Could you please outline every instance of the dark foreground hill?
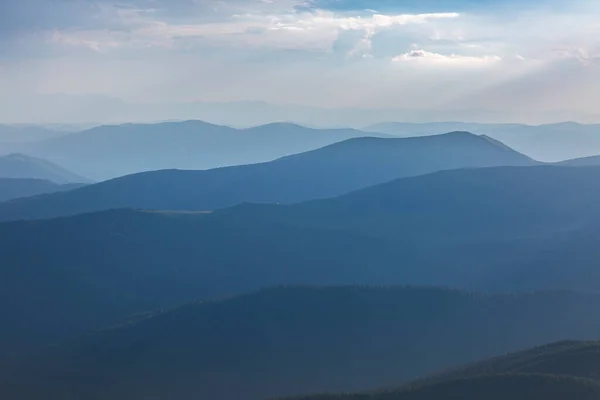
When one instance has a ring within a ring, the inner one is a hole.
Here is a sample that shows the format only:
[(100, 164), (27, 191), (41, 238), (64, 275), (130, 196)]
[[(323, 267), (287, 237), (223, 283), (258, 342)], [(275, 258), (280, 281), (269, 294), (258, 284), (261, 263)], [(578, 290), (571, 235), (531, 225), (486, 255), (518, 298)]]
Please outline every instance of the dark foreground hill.
[(27, 152), (53, 161), (86, 175), (98, 181), (140, 172), (163, 169), (204, 169), (269, 161), (280, 157), (316, 149), (334, 143), (352, 138), (368, 136), (387, 136), (380, 134), (371, 134), (351, 129), (334, 129), (324, 130), (312, 129), (292, 124), (277, 123), (246, 129), (238, 129), (206, 123), (201, 121), (185, 121), (154, 124), (129, 124), (110, 126), (102, 126), (52, 139), (26, 147)]
[(406, 400), (485, 399), (573, 399), (600, 399), (600, 342), (581, 342), (569, 341), (538, 347), (529, 350), (491, 359), (414, 382), (396, 390), (387, 390), (366, 394), (309, 396), (302, 400), (363, 400)]
[(279, 284), (343, 285), (348, 284), (402, 284), (435, 285), (490, 291), (523, 291), (545, 289), (600, 290), (600, 274), (596, 264), (600, 256), (600, 168), (523, 167), (449, 171), (399, 180), (337, 198), (286, 206), (246, 205), (213, 213), (144, 212), (120, 210), (47, 220), (0, 223), (0, 297), (0, 323), (5, 326), (3, 346), (6, 351), (54, 341), (70, 335), (114, 323), (131, 314)]
[(452, 380), (429, 385), (413, 390), (385, 391), (368, 394), (320, 395), (294, 398), (296, 400), (482, 400), (530, 400), (534, 399), (555, 400), (568, 400), (572, 399), (595, 400), (600, 399), (600, 382), (572, 377), (544, 375), (538, 374), (507, 374), (503, 375), (480, 376), (469, 378)]
[(571, 341), (566, 341), (540, 346), (531, 349), (494, 358), (455, 369), (412, 383), (413, 387), (433, 382), (484, 375), (501, 374), (536, 374), (569, 376), (595, 380), (600, 380), (600, 342), (594, 341), (589, 342)]
[[(24, 400), (49, 399), (146, 400), (188, 398), (221, 400), (237, 398), (256, 399), (321, 392), (351, 391), (397, 385), (404, 381), (458, 364), (565, 338), (588, 339), (600, 336), (600, 318), (596, 311), (600, 305), (599, 295), (562, 292), (519, 295), (481, 295), (441, 289), (348, 287), (330, 288), (282, 287), (222, 300), (192, 304), (165, 312), (138, 316), (137, 320), (53, 347), (19, 368), (0, 383), (0, 397)], [(514, 386), (531, 385), (555, 392), (566, 386), (572, 394), (587, 396), (595, 387), (573, 391), (579, 386), (570, 380), (548, 381), (541, 377), (513, 378), (484, 378), (477, 384), (486, 390), (493, 388), (511, 394)], [(447, 393), (463, 393), (464, 387), (473, 388), (474, 382), (445, 384)]]
[(0, 157), (0, 178), (31, 178), (48, 180), (59, 184), (87, 182), (87, 180), (57, 165), (45, 160), (28, 156), (21, 154), (12, 154)]
[(45, 218), (117, 208), (187, 210), (215, 210), (246, 202), (265, 203), (293, 203), (312, 199), (338, 196), (356, 190), (402, 177), (419, 175), (449, 169), (501, 166), (522, 166), (535, 165), (534, 161), (493, 140), (463, 132), (430, 137), (402, 139), (359, 138), (346, 141), (313, 151), (284, 158), (268, 163), (239, 166), (203, 171), (189, 171), (167, 170), (132, 175), (93, 185), (69, 193), (55, 194), (8, 204), (0, 206), (0, 220)]
[(0, 178), (0, 202), (21, 198), (34, 196), (44, 194), (76, 189), (84, 186), (84, 184), (73, 183), (71, 184), (58, 184), (47, 180), (28, 178), (23, 178), (19, 179), (15, 178)]

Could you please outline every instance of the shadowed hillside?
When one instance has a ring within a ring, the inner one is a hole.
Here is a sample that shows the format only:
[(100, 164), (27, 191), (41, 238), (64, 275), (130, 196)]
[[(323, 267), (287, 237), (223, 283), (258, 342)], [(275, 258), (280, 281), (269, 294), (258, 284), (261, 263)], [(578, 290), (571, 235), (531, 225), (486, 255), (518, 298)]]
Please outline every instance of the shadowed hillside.
[(4, 257), (0, 270), (0, 291), (4, 300), (3, 319), (12, 321), (5, 342), (9, 349), (92, 329), (115, 322), (133, 313), (174, 306), (197, 299), (242, 292), (276, 284), (419, 284), (494, 291), (525, 291), (535, 289), (599, 290), (600, 282), (597, 261), (600, 257), (600, 184), (598, 168), (523, 167), (449, 171), (395, 181), (338, 198), (287, 206), (247, 205), (212, 213), (111, 211), (50, 220), (12, 222), (0, 224), (0, 251)]
[(478, 400), (482, 399), (491, 400), (527, 400), (536, 399), (559, 400), (581, 399), (586, 400), (596, 400), (600, 398), (600, 382), (570, 377), (533, 374), (507, 374), (505, 375), (479, 376), (470, 378), (453, 380), (425, 386), (415, 390), (397, 391), (384, 391), (372, 394), (317, 395), (308, 397), (297, 398), (293, 400)]
[[(600, 297), (594, 294), (560, 293), (544, 293), (521, 295), (481, 295), (441, 289), (348, 287), (344, 288), (325, 288), (281, 287), (223, 300), (192, 304), (165, 312), (139, 316), (136, 321), (92, 334), (75, 341), (54, 347), (18, 370), (0, 386), (0, 395), (7, 398), (32, 399), (90, 398), (111, 400), (185, 398), (209, 398), (215, 400), (237, 398), (258, 399), (315, 392), (353, 391), (391, 385), (458, 364), (542, 343), (568, 338), (593, 338), (600, 334), (600, 319), (597, 315)], [(514, 387), (531, 384), (553, 391), (568, 386), (569, 393), (588, 393), (587, 389), (577, 392), (571, 381), (508, 377), (484, 379), (479, 382), (460, 382), (444, 383), (445, 391), (463, 393), (465, 389), (513, 391)], [(444, 392), (428, 386), (425, 392), (438, 393)]]
[(412, 387), (428, 383), (453, 379), (471, 377), (481, 375), (504, 374), (538, 374), (568, 376), (596, 380), (600, 380), (600, 342), (589, 342), (565, 341), (537, 347), (529, 350), (506, 355), (470, 365), (427, 378), (419, 382), (413, 382)]
[(576, 342), (572, 341), (552, 344), (488, 360), (428, 378), (413, 382), (399, 389), (352, 395), (320, 395), (307, 397), (302, 400), (386, 400), (481, 399), (530, 399), (534, 398), (555, 399), (600, 399), (600, 344), (596, 342)]

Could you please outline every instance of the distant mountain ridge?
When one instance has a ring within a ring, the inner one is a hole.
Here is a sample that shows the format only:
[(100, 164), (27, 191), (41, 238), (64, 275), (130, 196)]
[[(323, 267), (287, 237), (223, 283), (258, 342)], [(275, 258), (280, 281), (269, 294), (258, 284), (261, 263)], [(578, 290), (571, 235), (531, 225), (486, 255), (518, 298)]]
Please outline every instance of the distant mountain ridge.
[(338, 196), (349, 192), (403, 177), (425, 174), (441, 170), (464, 168), (537, 165), (535, 161), (497, 142), (465, 132), (455, 132), (442, 135), (419, 138), (360, 138), (350, 139), (315, 150), (282, 158), (271, 162), (198, 171), (165, 170), (131, 175), (93, 185), (68, 193), (56, 194), (0, 205), (0, 220), (45, 218), (118, 208), (207, 211), (224, 208), (247, 202), (262, 203), (294, 203), (314, 199)]
[(0, 156), (0, 178), (28, 178), (48, 180), (59, 184), (74, 183), (82, 183), (88, 180), (71, 172), (57, 165), (45, 160), (21, 154), (14, 153), (4, 156)]
[(587, 157), (568, 160), (558, 163), (558, 165), (567, 166), (577, 167), (586, 166), (596, 166), (600, 165), (600, 155), (596, 156), (593, 156)]
[(362, 128), (363, 132), (384, 133), (391, 135), (408, 137), (413, 136), (425, 136), (441, 134), (450, 131), (469, 131), (478, 134), (483, 134), (494, 131), (527, 127), (531, 126), (515, 123), (500, 123), (496, 124), (490, 123), (481, 123), (459, 122), (448, 121), (446, 122), (425, 122), (421, 123), (405, 122), (384, 122), (370, 125)]
[(30, 143), (51, 138), (60, 136), (64, 134), (64, 132), (35, 125), (25, 125), (21, 124), (17, 125), (12, 125), (0, 124), (0, 152), (2, 152), (4, 146), (14, 145), (20, 143)]
[(197, 170), (270, 161), (285, 156), (315, 149), (347, 139), (366, 136), (377, 136), (384, 137), (388, 135), (367, 133), (352, 129), (329, 129), (319, 130), (286, 123), (276, 123), (245, 129), (238, 129), (192, 120), (180, 122), (168, 122), (153, 124), (130, 124), (107, 126), (102, 126), (52, 139), (25, 147), (23, 151), (53, 161), (84, 174), (95, 180), (103, 180), (140, 172), (167, 169), (192, 169)]
[(363, 128), (368, 132), (404, 136), (419, 136), (436, 134), (453, 130), (467, 130), (476, 134), (489, 136), (498, 140), (514, 149), (540, 161), (547, 162), (558, 162), (569, 159), (600, 155), (600, 124), (585, 125), (573, 122), (567, 122), (534, 126), (536, 125), (510, 124), (491, 124), (452, 122), (428, 123), (400, 123), (382, 123)]
[(0, 178), (0, 202), (21, 198), (56, 192), (77, 189), (86, 185), (82, 183), (62, 184), (58, 184), (47, 180), (30, 178)]

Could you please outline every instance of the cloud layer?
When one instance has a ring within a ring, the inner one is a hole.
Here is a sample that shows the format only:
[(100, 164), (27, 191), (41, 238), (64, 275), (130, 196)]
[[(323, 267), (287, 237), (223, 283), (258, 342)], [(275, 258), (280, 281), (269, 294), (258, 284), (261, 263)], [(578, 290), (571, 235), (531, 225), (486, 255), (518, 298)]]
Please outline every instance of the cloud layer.
[(581, 89), (600, 88), (598, 65), (600, 24), (596, 21), (600, 6), (590, 0), (568, 2), (540, 0), (525, 3), (512, 0), (477, 1), (473, 0), (375, 0), (51, 0), (5, 0), (0, 3), (0, 89), (0, 102), (54, 93), (109, 95), (133, 102), (161, 102), (261, 100), (281, 104), (301, 104), (330, 107), (401, 108), (435, 109), (484, 107), (502, 111), (560, 109), (591, 113), (599, 97)]

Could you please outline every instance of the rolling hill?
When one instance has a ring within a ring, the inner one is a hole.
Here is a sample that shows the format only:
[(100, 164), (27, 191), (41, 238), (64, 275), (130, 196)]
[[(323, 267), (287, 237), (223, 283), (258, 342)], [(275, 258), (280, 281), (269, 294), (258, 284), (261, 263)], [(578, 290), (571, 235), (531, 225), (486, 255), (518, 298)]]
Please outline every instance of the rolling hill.
[(0, 157), (0, 178), (15, 178), (19, 179), (24, 178), (42, 179), (51, 181), (59, 184), (87, 182), (86, 179), (71, 172), (57, 165), (42, 159), (32, 157), (21, 154), (12, 154)]
[(595, 400), (600, 398), (600, 382), (585, 379), (561, 376), (551, 376), (539, 374), (507, 374), (503, 375), (480, 376), (453, 380), (425, 386), (414, 390), (382, 391), (376, 393), (360, 394), (326, 395), (319, 395), (295, 398), (295, 400), (477, 400), (481, 399), (500, 400), (512, 399), (517, 400), (543, 399), (554, 400), (564, 400), (575, 399)]
[[(517, 295), (482, 295), (442, 289), (346, 287), (333, 288), (281, 287), (216, 301), (196, 303), (167, 311), (138, 316), (132, 321), (52, 347), (6, 375), (0, 386), (0, 396), (22, 400), (84, 398), (103, 400), (190, 398), (230, 399), (234, 398), (257, 399), (322, 392), (351, 391), (399, 384), (403, 381), (466, 362), (566, 338), (587, 339), (600, 335), (600, 318), (597, 314), (600, 298), (597, 294), (567, 293), (544, 293)], [(573, 392), (572, 381), (521, 378), (486, 378), (481, 381), (481, 389), (513, 390), (511, 382), (518, 387), (533, 383), (547, 391), (566, 386), (570, 393), (587, 394), (586, 390)], [(457, 381), (435, 381), (447, 391), (460, 393), (466, 388)], [(441, 392), (429, 385), (413, 392)], [(466, 387), (473, 389), (472, 379)]]
[(537, 374), (567, 376), (596, 380), (600, 380), (600, 342), (594, 341), (587, 342), (583, 341), (565, 341), (539, 346), (528, 350), (509, 354), (457, 368), (413, 382), (409, 386), (415, 387), (425, 384), (460, 378), (465, 378), (483, 375), (506, 374)]
[(577, 158), (600, 155), (600, 124), (585, 125), (572, 122), (567, 122), (535, 126), (518, 124), (486, 124), (451, 122), (417, 124), (405, 123), (385, 123), (373, 125), (363, 129), (368, 132), (404, 136), (418, 136), (436, 134), (453, 130), (467, 130), (476, 134), (489, 136), (499, 140), (514, 149), (540, 161), (549, 162), (557, 162)]
[(50, 129), (42, 126), (30, 125), (24, 125), (20, 124), (16, 125), (12, 125), (0, 124), (0, 153), (4, 147), (14, 145), (26, 143), (31, 143), (61, 136), (65, 133), (58, 129)]
[(71, 184), (57, 184), (48, 180), (25, 178), (20, 179), (12, 178), (0, 178), (0, 202), (21, 198), (35, 196), (43, 194), (71, 190), (76, 189), (84, 186), (84, 184), (73, 183)]
[(591, 157), (586, 157), (574, 159), (572, 159), (560, 162), (558, 165), (565, 166), (579, 167), (584, 166), (596, 166), (600, 165), (600, 156), (589, 156)]
[(0, 294), (5, 307), (0, 314), (0, 322), (11, 321), (2, 341), (5, 352), (53, 341), (113, 323), (138, 312), (176, 306), (191, 301), (281, 284), (343, 285), (348, 284), (406, 284), (442, 286), (489, 291), (522, 291), (555, 289), (600, 290), (600, 273), (596, 265), (600, 255), (600, 168), (541, 167), (506, 167), (447, 171), (395, 181), (336, 198), (284, 206), (264, 205), (243, 205), (212, 213), (176, 212), (144, 212), (129, 210), (116, 210), (56, 219), (0, 223), (0, 252), (4, 257), (0, 270)]
[(455, 132), (432, 137), (400, 139), (364, 138), (351, 139), (309, 152), (282, 158), (271, 162), (200, 171), (165, 170), (132, 175), (96, 184), (68, 193), (62, 193), (14, 202), (0, 206), (0, 220), (29, 219), (53, 217), (118, 208), (186, 210), (204, 211), (224, 208), (247, 202), (264, 203), (294, 203), (312, 199), (338, 196), (349, 192), (403, 177), (425, 174), (439, 170), (482, 167), (535, 165), (534, 161), (489, 138), (476, 136), (465, 132)]
[(304, 400), (325, 400), (368, 399), (374, 400), (461, 399), (523, 399), (539, 398), (550, 399), (569, 399), (574, 398), (595, 399), (600, 398), (600, 344), (596, 342), (585, 342), (570, 341), (551, 344), (495, 358), (416, 381), (395, 390), (381, 390), (377, 392), (351, 395), (322, 395), (303, 397)]
[(454, 122), (431, 122), (421, 123), (399, 122), (386, 122), (369, 125), (361, 130), (371, 133), (382, 133), (395, 136), (405, 137), (422, 136), (437, 135), (453, 131), (467, 131), (479, 134), (489, 134), (490, 132), (511, 130), (519, 128), (523, 129), (528, 127), (528, 125), (507, 123), (501, 124), (480, 123)]
[(91, 129), (52, 139), (26, 147), (27, 152), (63, 165), (98, 181), (140, 172), (165, 169), (189, 169), (196, 170), (269, 161), (280, 157), (316, 149), (337, 142), (352, 138), (367, 136), (386, 136), (381, 134), (368, 134), (357, 130), (347, 129), (315, 130), (292, 124), (277, 123), (246, 129), (238, 129), (196, 121), (156, 123), (152, 124), (131, 124), (95, 127)]

